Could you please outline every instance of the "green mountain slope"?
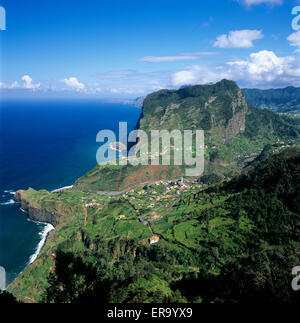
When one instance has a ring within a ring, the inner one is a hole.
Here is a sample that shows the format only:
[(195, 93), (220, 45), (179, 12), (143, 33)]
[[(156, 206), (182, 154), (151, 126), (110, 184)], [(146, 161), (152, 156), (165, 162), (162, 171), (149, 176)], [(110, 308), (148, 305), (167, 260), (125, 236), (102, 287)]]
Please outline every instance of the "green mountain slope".
[[(205, 171), (207, 178), (228, 179), (248, 165), (247, 172), (235, 177), (229, 183), (207, 188), (212, 181), (203, 181), (204, 185), (192, 178), (184, 178), (184, 183), (176, 182), (184, 173), (184, 166), (97, 166), (76, 182), (73, 189), (53, 193), (32, 190), (18, 191), (15, 197), (32, 220), (47, 222), (55, 226), (36, 261), (24, 270), (8, 290), (24, 302), (82, 302), (94, 300), (106, 302), (202, 302), (285, 301), (292, 302), (297, 299), (290, 289), (291, 269), (298, 265), (299, 247), (299, 148), (284, 149), (299, 144), (299, 126), (297, 120), (276, 114), (271, 111), (257, 109), (247, 103), (241, 91), (234, 82), (224, 80), (213, 85), (187, 87), (176, 91), (163, 90), (149, 95), (144, 102), (143, 111), (137, 127), (148, 132), (152, 129), (205, 129)], [(100, 290), (106, 291), (100, 298)]]
[[(300, 149), (292, 148), (268, 157), (244, 174), (234, 178), (230, 182), (204, 190), (193, 184), (181, 189), (172, 183), (151, 186), (114, 197), (81, 193), (72, 190), (51, 194), (44, 192), (20, 192), (24, 204), (37, 206), (41, 202), (49, 212), (58, 202), (62, 211), (61, 217), (36, 262), (28, 267), (8, 289), (23, 301), (72, 302), (201, 302), (207, 303), (274, 302), (299, 302), (299, 295), (291, 289), (291, 269), (299, 264), (300, 246), (299, 242), (300, 226), (299, 194), (300, 172)], [(86, 212), (74, 209), (71, 217), (62, 206), (77, 199), (94, 204)], [(154, 245), (149, 243), (152, 234), (160, 238)], [(152, 196), (160, 197), (167, 196), (163, 201), (153, 201)], [(141, 217), (148, 223), (141, 223)]]
[[(247, 103), (241, 91), (235, 83), (227, 79), (212, 85), (203, 85), (191, 86), (178, 90), (162, 90), (149, 95), (145, 98), (141, 117), (136, 128), (146, 131), (149, 135), (152, 130), (205, 130), (205, 175), (216, 174), (222, 177), (228, 177), (237, 172), (248, 162), (258, 156), (266, 145), (282, 141), (284, 146), (295, 144), (299, 139), (299, 122), (276, 114), (270, 111), (257, 109)], [(93, 192), (100, 191), (122, 191), (139, 183), (146, 183), (162, 179), (167, 180), (179, 178), (185, 174), (185, 167), (172, 166), (168, 167), (162, 166), (102, 166), (98, 165), (75, 183), (75, 189)]]
[(286, 113), (299, 114), (300, 112), (300, 88), (290, 87), (280, 89), (270, 89), (266, 90), (254, 89), (244, 89), (242, 90), (246, 98), (247, 102), (258, 108), (266, 108), (276, 112)]

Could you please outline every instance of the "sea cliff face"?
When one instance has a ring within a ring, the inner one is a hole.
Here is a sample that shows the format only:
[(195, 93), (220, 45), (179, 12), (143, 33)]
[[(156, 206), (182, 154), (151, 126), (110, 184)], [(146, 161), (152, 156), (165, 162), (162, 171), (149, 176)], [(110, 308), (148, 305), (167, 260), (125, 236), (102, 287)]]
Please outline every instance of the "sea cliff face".
[(28, 213), (28, 217), (29, 219), (34, 221), (48, 223), (54, 226), (55, 227), (58, 225), (60, 216), (59, 214), (49, 210), (45, 207), (41, 207), (41, 206), (36, 204), (34, 200), (30, 197), (28, 193), (34, 192), (32, 191), (34, 190), (30, 189), (26, 191), (21, 190), (17, 191), (14, 197), (15, 202), (21, 203), (20, 204), (21, 208)]

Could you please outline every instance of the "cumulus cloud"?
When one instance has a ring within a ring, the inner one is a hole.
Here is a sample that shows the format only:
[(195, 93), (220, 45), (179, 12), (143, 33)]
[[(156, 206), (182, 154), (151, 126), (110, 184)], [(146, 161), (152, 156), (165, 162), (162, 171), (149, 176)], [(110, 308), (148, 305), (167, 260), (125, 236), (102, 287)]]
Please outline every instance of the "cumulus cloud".
[(296, 31), (298, 32), (295, 32), (288, 36), (287, 40), (290, 42), (290, 46), (297, 47), (299, 48), (295, 50), (298, 51), (300, 51), (300, 31)]
[(214, 82), (226, 78), (230, 78), (230, 75), (226, 71), (222, 71), (218, 70), (218, 67), (211, 67), (196, 65), (191, 65), (193, 66), (188, 66), (185, 70), (179, 71), (173, 74), (171, 82), (173, 86), (178, 87), (185, 85), (200, 84), (204, 84)]
[(85, 89), (85, 85), (83, 83), (79, 82), (77, 78), (75, 77), (69, 77), (71, 78), (66, 78), (60, 81), (65, 84), (69, 87), (76, 90), (81, 90)]
[[(29, 75), (25, 75), (21, 78), (24, 82), (24, 88), (29, 89), (36, 89), (40, 88), (40, 83), (35, 84), (31, 83), (33, 82), (33, 80)], [(15, 82), (13, 84), (15, 88), (17, 85), (17, 83)]]
[(195, 67), (188, 69), (190, 70), (185, 70), (174, 73), (172, 77), (172, 83), (174, 86), (178, 86), (196, 83), (198, 79), (197, 74), (198, 73), (194, 73), (201, 67), (196, 66)]
[(29, 75), (25, 75), (21, 77), (21, 79), (23, 82), (23, 84), (18, 83), (20, 82), (15, 81), (13, 82), (9, 85), (2, 83), (0, 83), (0, 88), (5, 89), (27, 89), (34, 90), (42, 88), (40, 83), (33, 84), (33, 80)]
[(234, 31), (230, 31), (228, 35), (224, 34), (221, 35), (217, 37), (217, 39), (214, 43), (215, 48), (216, 47), (225, 48), (249, 48), (254, 46), (253, 41), (256, 40), (261, 39), (265, 36), (262, 34), (262, 30), (238, 30)]
[(8, 88), (12, 89), (19, 88), (21, 87), (17, 81), (14, 81)]
[(270, 82), (282, 80), (287, 80), (292, 77), (298, 75), (300, 78), (300, 73), (299, 64), (294, 57), (290, 56), (282, 57), (278, 57), (275, 53), (271, 51), (264, 50), (259, 52), (250, 54), (247, 60), (243, 60), (230, 62), (227, 64), (235, 69), (233, 71), (235, 75), (237, 72), (241, 75), (255, 81), (262, 82)]
[(239, 1), (250, 7), (251, 6), (263, 4), (266, 4), (274, 6), (275, 5), (279, 5), (283, 4), (283, 0), (241, 0)]
[(182, 61), (191, 60), (196, 60), (202, 57), (207, 56), (212, 56), (217, 54), (214, 52), (196, 52), (194, 53), (185, 53), (177, 55), (161, 56), (146, 56), (140, 59), (140, 61), (145, 62), (153, 63), (168, 62)]
[(278, 57), (274, 52), (265, 50), (250, 54), (245, 60), (235, 60), (222, 65), (214, 66), (203, 66), (197, 65), (189, 66), (185, 69), (177, 72), (172, 75), (172, 85), (176, 87), (189, 84), (203, 84), (218, 81), (225, 78), (235, 80), (240, 86), (251, 87), (259, 87), (263, 88), (270, 87), (278, 87), (291, 85), (300, 86), (300, 63), (292, 56)]

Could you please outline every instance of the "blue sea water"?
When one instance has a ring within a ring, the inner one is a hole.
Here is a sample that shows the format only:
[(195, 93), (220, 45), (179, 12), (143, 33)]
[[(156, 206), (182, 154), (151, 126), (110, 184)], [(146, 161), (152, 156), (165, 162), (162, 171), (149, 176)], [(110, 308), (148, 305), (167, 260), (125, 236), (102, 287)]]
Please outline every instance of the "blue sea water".
[(13, 194), (16, 190), (30, 188), (51, 190), (66, 186), (72, 185), (76, 179), (96, 165), (96, 152), (100, 145), (96, 140), (97, 132), (104, 129), (109, 129), (118, 133), (118, 122), (127, 120), (129, 132), (134, 128), (142, 110), (135, 107), (126, 105), (105, 103), (94, 100), (47, 100), (17, 101), (9, 100), (0, 102), (0, 265), (6, 269), (8, 283), (13, 281), (29, 262), (30, 257), (34, 254), (41, 239), (40, 233), (44, 230), (45, 225), (27, 220), (26, 214), (20, 209), (20, 205), (13, 202)]

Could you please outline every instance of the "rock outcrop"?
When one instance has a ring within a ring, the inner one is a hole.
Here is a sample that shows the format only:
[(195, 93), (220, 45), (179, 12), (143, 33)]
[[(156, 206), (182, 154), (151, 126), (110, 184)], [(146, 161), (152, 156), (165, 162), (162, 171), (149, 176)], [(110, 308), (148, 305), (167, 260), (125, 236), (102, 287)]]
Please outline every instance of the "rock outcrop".
[[(144, 101), (141, 116), (136, 125), (136, 129), (145, 131), (151, 139), (151, 130), (165, 130), (169, 131), (178, 130), (182, 132), (186, 130), (203, 130), (205, 138), (205, 175), (215, 174), (220, 177), (230, 177), (233, 173), (238, 172), (243, 168), (249, 157), (254, 158), (260, 153), (266, 144), (273, 144), (278, 141), (294, 140), (299, 134), (299, 130), (296, 125), (289, 122), (281, 116), (269, 111), (255, 108), (248, 104), (241, 90), (234, 81), (223, 80), (214, 84), (189, 86), (176, 90), (161, 90), (148, 95)], [(74, 189), (87, 192), (112, 191), (123, 191), (140, 183), (159, 180), (171, 180), (185, 176), (185, 164), (182, 168), (171, 165), (167, 166), (135, 166), (129, 165), (122, 167), (112, 167), (108, 165), (98, 165), (75, 183)], [(264, 140), (256, 140), (261, 137)]]
[(28, 217), (29, 219), (34, 221), (48, 223), (54, 226), (55, 227), (58, 225), (60, 216), (59, 214), (56, 214), (44, 208), (37, 207), (33, 205), (26, 195), (26, 191), (25, 191), (19, 190), (21, 191), (17, 191), (14, 197), (15, 202), (21, 203), (20, 204), (21, 208), (28, 213)]

